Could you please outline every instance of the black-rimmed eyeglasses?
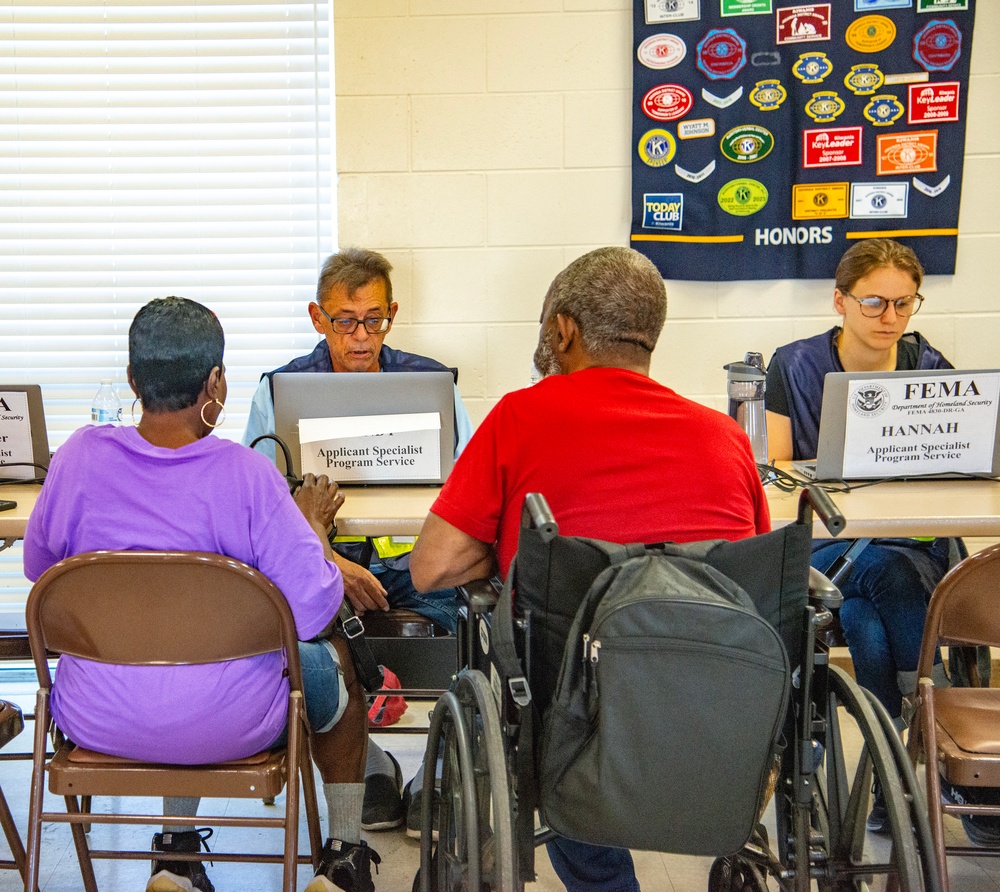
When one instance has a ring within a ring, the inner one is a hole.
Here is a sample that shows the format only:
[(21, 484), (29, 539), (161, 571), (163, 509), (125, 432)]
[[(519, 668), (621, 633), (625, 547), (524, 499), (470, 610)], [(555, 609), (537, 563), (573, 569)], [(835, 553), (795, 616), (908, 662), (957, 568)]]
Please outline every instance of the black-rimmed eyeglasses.
[(363, 320), (351, 317), (335, 318), (331, 317), (322, 307), (317, 304), (321, 312), (329, 321), (335, 333), (346, 335), (353, 334), (361, 323), (369, 334), (379, 334), (387, 331), (391, 322), (391, 317), (376, 316), (368, 317)]
[(917, 313), (924, 299), (923, 295), (917, 294), (892, 300), (877, 296), (871, 296), (860, 298), (848, 292), (842, 292), (846, 297), (850, 297), (858, 302), (862, 315), (871, 318), (881, 317), (891, 303), (897, 315), (907, 317)]

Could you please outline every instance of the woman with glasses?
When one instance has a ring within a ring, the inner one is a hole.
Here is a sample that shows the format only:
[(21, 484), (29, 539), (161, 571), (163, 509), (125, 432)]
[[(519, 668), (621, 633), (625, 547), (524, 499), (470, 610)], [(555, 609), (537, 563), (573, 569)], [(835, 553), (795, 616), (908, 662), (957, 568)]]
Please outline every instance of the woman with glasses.
[[(913, 250), (889, 239), (862, 239), (842, 256), (836, 271), (833, 304), (842, 324), (820, 334), (777, 349), (768, 367), (765, 396), (769, 453), (772, 460), (800, 460), (816, 458), (824, 377), (828, 372), (913, 370), (952, 368), (951, 364), (917, 332), (906, 332), (911, 317), (919, 311), (924, 299), (919, 293), (924, 271)], [(948, 569), (952, 541), (947, 539), (875, 539), (857, 556), (849, 577), (840, 587), (845, 599), (839, 615), (858, 681), (878, 698), (901, 731), (903, 697), (916, 689), (916, 670), (927, 605), (934, 587)], [(823, 572), (851, 545), (850, 541), (814, 540), (812, 564)], [(867, 828), (874, 832), (889, 832), (888, 816), (878, 788)], [(992, 836), (1000, 845), (1000, 826), (987, 827), (980, 817), (970, 830), (969, 816), (962, 816), (971, 840), (985, 842)], [(942, 664), (935, 665), (935, 681), (947, 684)]]

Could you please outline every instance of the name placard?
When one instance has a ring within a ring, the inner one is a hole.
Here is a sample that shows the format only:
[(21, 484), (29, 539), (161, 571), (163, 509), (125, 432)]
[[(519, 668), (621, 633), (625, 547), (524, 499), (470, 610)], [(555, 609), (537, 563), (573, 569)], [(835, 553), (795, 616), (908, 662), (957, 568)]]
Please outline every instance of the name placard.
[(931, 378), (905, 376), (854, 381), (849, 388), (844, 450), (844, 477), (855, 478), (950, 473), (982, 474), (991, 472), (994, 451), (1000, 394), (1000, 372), (962, 373)]
[[(0, 477), (26, 480), (35, 478), (39, 472), (29, 464), (34, 461), (34, 455), (27, 393), (19, 391), (0, 391)], [(29, 466), (19, 467), (1, 467), (8, 464), (26, 462)]]
[(414, 480), (437, 479), (441, 472), (440, 449), (440, 417), (438, 413), (407, 414), (301, 419), (299, 425), (302, 473), (324, 474), (339, 482), (380, 482), (388, 480)]

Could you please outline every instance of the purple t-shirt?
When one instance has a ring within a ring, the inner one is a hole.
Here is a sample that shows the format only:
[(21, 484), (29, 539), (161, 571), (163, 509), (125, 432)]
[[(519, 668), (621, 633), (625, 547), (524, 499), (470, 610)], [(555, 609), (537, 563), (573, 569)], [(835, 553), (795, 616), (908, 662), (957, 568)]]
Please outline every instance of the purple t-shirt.
[[(25, 574), (33, 581), (59, 559), (92, 550), (199, 550), (228, 555), (261, 570), (283, 593), (291, 606), (300, 640), (312, 639), (330, 623), (343, 598), (343, 581), (336, 566), (325, 559), (321, 542), (291, 498), (285, 480), (269, 460), (243, 446), (210, 436), (176, 450), (152, 446), (132, 427), (87, 426), (74, 433), (53, 457), (47, 478), (29, 520), (24, 543)], [(172, 667), (135, 667), (101, 664), (66, 656), (60, 657), (52, 697), (52, 712), (60, 728), (77, 743), (108, 754), (181, 764), (198, 764), (245, 757), (270, 745), (285, 727), (288, 689), (283, 654), (278, 653), (221, 663)]]

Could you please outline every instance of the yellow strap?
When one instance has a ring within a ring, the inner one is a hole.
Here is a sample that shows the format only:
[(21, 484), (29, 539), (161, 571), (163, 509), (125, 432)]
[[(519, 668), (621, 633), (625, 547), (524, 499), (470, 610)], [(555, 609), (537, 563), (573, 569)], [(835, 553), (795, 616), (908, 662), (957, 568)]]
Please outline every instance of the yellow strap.
[[(412, 550), (416, 537), (401, 537), (383, 536), (373, 538), (372, 542), (376, 553), (380, 558), (392, 558), (402, 556)], [(334, 543), (364, 543), (368, 539), (363, 536), (336, 536)]]

